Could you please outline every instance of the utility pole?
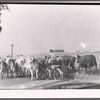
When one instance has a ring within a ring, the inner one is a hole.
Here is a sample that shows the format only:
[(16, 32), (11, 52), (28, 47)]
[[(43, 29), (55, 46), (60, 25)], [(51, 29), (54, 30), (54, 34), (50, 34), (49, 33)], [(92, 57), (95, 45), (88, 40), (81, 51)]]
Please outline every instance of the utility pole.
[[(2, 30), (1, 21), (1, 17), (2, 13), (0, 13), (0, 34)], [(0, 11), (1, 11), (1, 10), (0, 9)]]
[(11, 59), (13, 59), (13, 50), (14, 44), (11, 44)]

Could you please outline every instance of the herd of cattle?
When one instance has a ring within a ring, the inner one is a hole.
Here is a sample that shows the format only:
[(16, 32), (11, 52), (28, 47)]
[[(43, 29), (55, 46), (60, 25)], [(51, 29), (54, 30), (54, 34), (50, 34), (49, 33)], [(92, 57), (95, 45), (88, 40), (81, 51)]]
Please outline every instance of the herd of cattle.
[[(78, 66), (78, 70), (79, 72), (80, 68), (84, 68), (87, 74), (87, 69), (91, 69), (91, 67), (94, 67), (96, 71), (97, 69), (98, 71), (96, 57), (93, 55), (88, 55), (78, 56), (80, 55), (72, 56), (66, 55), (64, 56), (57, 56), (57, 59), (52, 62), (54, 63), (49, 63), (48, 60), (51, 59), (47, 56), (43, 57), (30, 57), (32, 56), (25, 57), (23, 56), (14, 58), (14, 59), (9, 58), (9, 57), (5, 59), (0, 59), (0, 76), (2, 80), (5, 77), (9, 78), (14, 77), (22, 77), (22, 76), (33, 79), (37, 80), (40, 79), (48, 79), (52, 78), (54, 79), (63, 78), (65, 74), (66, 78), (69, 73), (74, 74), (75, 74), (76, 69), (75, 66), (77, 62)], [(70, 72), (69, 70), (70, 68)]]

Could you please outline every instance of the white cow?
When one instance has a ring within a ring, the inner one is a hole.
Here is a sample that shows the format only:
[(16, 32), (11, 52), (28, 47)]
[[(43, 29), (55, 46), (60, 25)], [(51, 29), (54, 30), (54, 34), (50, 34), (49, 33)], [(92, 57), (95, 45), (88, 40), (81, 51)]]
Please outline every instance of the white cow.
[(30, 72), (31, 76), (31, 80), (36, 79), (38, 79), (38, 74), (39, 64), (37, 60), (38, 59), (36, 59), (33, 57), (28, 56), (27, 59), (27, 60), (24, 66), (27, 70), (28, 71)]
[(26, 75), (25, 68), (24, 66), (26, 62), (26, 58), (24, 57), (18, 57), (18, 59), (17, 57), (15, 62), (16, 64), (17, 69), (18, 67), (19, 73), (18, 71), (18, 76), (21, 76)]
[(5, 59), (5, 64), (6, 62), (8, 69), (9, 67), (10, 72), (9, 72), (12, 76), (16, 77), (16, 68), (15, 59), (11, 59), (10, 57)]

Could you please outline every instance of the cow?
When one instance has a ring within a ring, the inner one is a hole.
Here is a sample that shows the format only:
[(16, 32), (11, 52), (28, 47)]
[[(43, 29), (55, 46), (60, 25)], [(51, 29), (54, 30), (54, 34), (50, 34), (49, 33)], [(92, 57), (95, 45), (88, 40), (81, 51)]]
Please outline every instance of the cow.
[(45, 74), (46, 66), (47, 62), (46, 61), (47, 57), (46, 56), (44, 57), (37, 57), (37, 60), (39, 64), (39, 68), (38, 73), (40, 79), (44, 79), (45, 78)]
[(26, 62), (26, 58), (24, 57), (18, 57), (20, 58), (16, 58), (15, 64), (16, 62), (16, 68), (17, 76), (27, 76), (26, 67), (25, 69), (24, 65)]
[(7, 74), (7, 77), (9, 77), (9, 75), (10, 71), (11, 71), (9, 66), (7, 64), (3, 59), (0, 59), (0, 71), (1, 79), (3, 79), (5, 74)]
[(71, 74), (72, 76), (75, 72), (75, 65), (74, 67), (76, 57), (68, 55), (65, 55), (61, 57), (61, 60), (60, 58), (61, 64), (60, 63), (61, 67), (61, 70), (63, 74), (63, 76), (67, 76), (66, 77)]
[(5, 62), (10, 69), (10, 72), (11, 76), (16, 77), (17, 77), (17, 72), (19, 71), (17, 66), (16, 65), (16, 59), (13, 59), (9, 57), (10, 58), (6, 58), (5, 61)]
[[(91, 69), (91, 67), (95, 67), (97, 69), (95, 70), (99, 70), (97, 68), (97, 64), (96, 57), (93, 55), (84, 55), (82, 56), (76, 55), (76, 62), (79, 63), (79, 68), (77, 69), (84, 68), (85, 68), (86, 74), (87, 72), (87, 68)], [(90, 74), (90, 73), (89, 72), (89, 74)]]
[(38, 79), (39, 65), (37, 58), (36, 60), (35, 57), (32, 57), (28, 56), (27, 59), (26, 64), (25, 62), (24, 66), (29, 73), (30, 71), (31, 79), (31, 80), (35, 79), (33, 80), (37, 79), (36, 80)]
[(76, 57), (67, 55), (66, 55), (64, 57), (64, 63), (65, 67), (71, 68), (74, 73), (75, 70), (75, 66), (74, 66), (76, 59)]

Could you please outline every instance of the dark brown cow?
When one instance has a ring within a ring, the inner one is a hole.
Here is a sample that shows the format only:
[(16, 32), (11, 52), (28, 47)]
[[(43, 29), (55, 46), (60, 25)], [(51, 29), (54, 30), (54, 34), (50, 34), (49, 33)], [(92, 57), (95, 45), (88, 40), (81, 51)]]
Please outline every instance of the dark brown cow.
[(38, 57), (37, 59), (39, 66), (38, 75), (39, 73), (39, 78), (41, 79), (45, 78), (44, 77), (46, 66), (46, 59), (48, 58), (44, 57), (46, 58)]
[(77, 57), (66, 55), (64, 57), (63, 55), (64, 61), (64, 66), (68, 68), (68, 67), (73, 69), (71, 70), (74, 71), (75, 71), (75, 66), (74, 66), (76, 58)]
[(95, 66), (95, 67), (97, 71), (97, 64), (96, 57), (93, 55), (85, 55), (81, 56), (77, 55), (76, 59), (77, 57), (77, 63), (79, 63), (79, 70), (81, 68), (85, 68), (87, 74), (87, 68), (92, 69), (90, 68)]

